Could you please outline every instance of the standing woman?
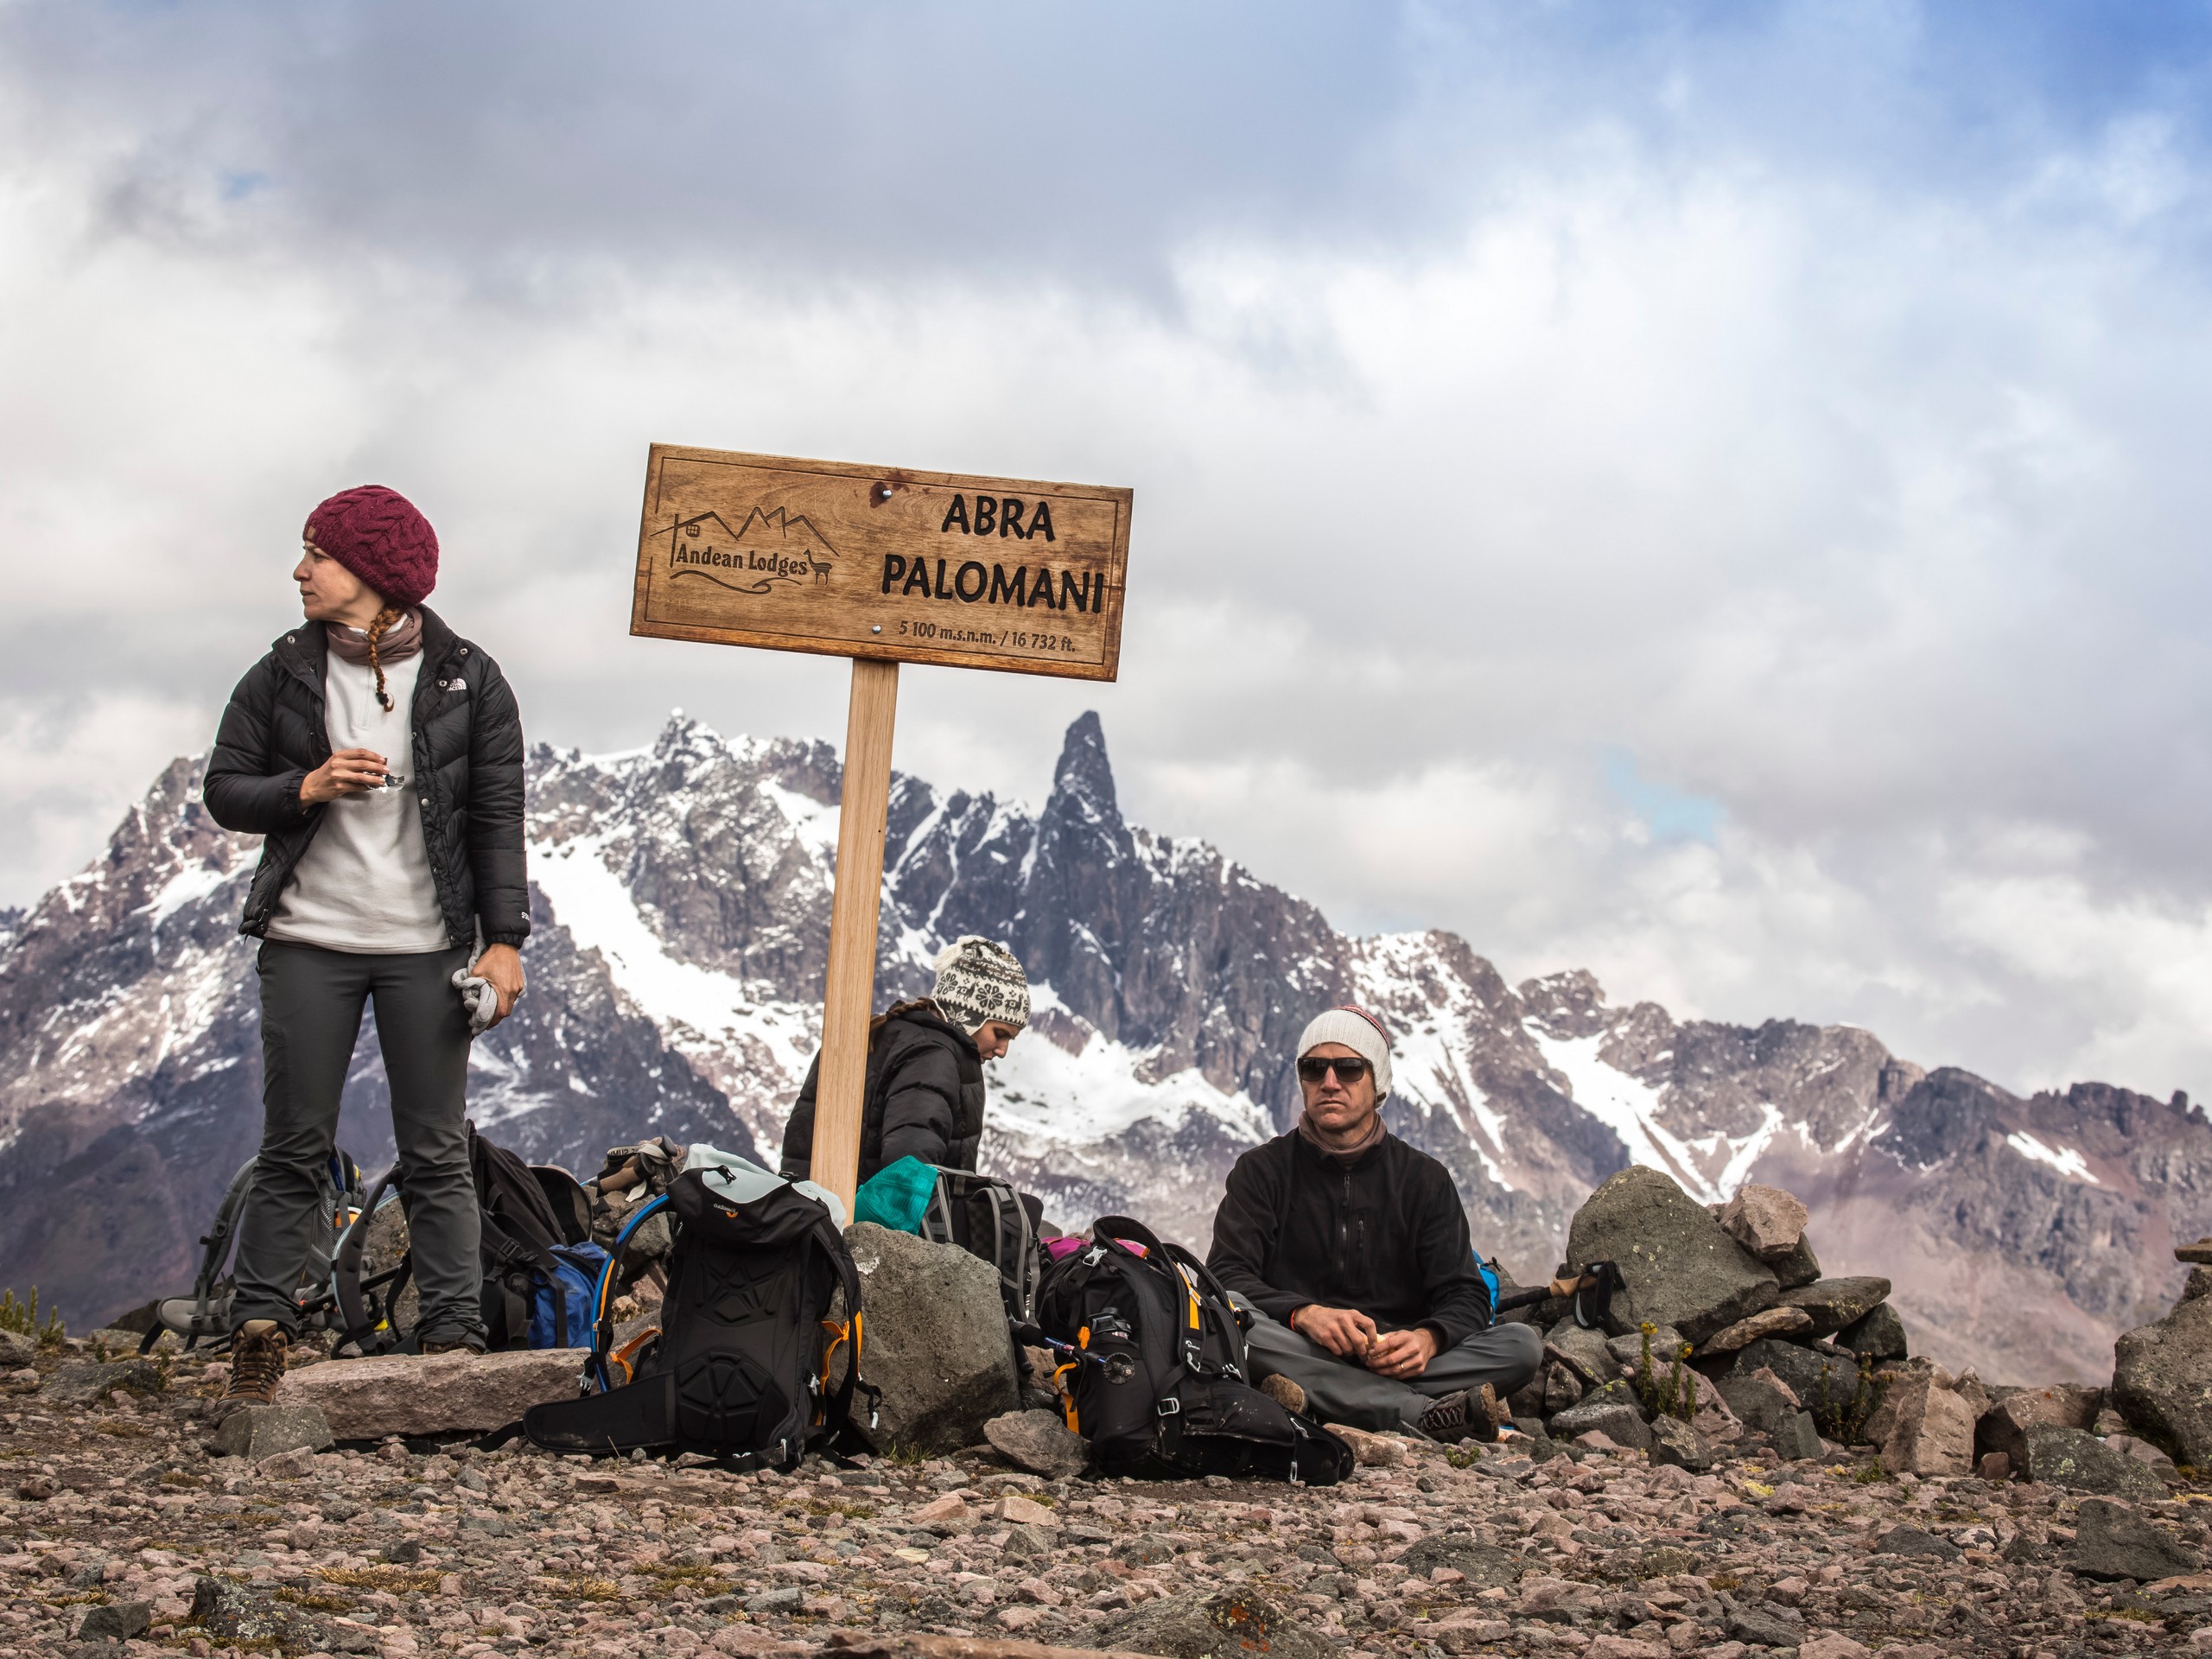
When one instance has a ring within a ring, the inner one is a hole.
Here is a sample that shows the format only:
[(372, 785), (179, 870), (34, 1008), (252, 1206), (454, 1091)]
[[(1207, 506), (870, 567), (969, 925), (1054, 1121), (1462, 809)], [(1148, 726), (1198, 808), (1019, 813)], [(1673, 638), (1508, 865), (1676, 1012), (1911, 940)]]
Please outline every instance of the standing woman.
[(517, 702), (495, 663), (421, 603), (435, 585), (439, 545), (428, 520), (396, 491), (368, 485), (330, 497), (308, 518), (296, 579), (304, 615), (239, 682), (225, 712), (207, 769), (202, 799), (219, 825), (266, 837), (240, 928), (259, 940), (265, 1116), (257, 1171), (238, 1229), (229, 1399), (268, 1402), (283, 1372), (319, 1205), (318, 1177), (334, 1150), (340, 1099), (365, 1002), (374, 1000), (422, 1310), (416, 1333), (423, 1352), (483, 1348), (479, 1216), (467, 1154), (464, 1097), (472, 1025), (454, 976), (469, 966), (497, 992), (496, 1025), (524, 988), (518, 949), (530, 930), (524, 842), (524, 745)]

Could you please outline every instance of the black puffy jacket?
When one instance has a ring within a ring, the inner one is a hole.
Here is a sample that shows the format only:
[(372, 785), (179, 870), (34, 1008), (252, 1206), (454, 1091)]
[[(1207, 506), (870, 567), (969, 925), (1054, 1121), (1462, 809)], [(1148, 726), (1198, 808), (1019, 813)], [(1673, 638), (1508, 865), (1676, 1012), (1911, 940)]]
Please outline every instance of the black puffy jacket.
[[(413, 757), (406, 773), (418, 794), (429, 861), (450, 945), (472, 944), (480, 916), (484, 943), (520, 945), (530, 931), (524, 834), (524, 741), (517, 702), (495, 662), (423, 607), (421, 665), (412, 710)], [(240, 931), (264, 937), (281, 893), (320, 826), (324, 809), (301, 804), (301, 783), (331, 755), (325, 711), (326, 629), (311, 622), (288, 631), (238, 683), (224, 713), (205, 778), (202, 799), (211, 816), (225, 829), (265, 836), (262, 857), (248, 894)]]
[[(863, 1183), (883, 1167), (907, 1155), (941, 1167), (973, 1171), (977, 1166), (986, 1099), (980, 1052), (970, 1035), (942, 1018), (933, 1003), (925, 1001), (897, 1005), (872, 1024), (857, 1177)], [(807, 1075), (786, 1127), (781, 1171), (790, 1179), (805, 1179), (810, 1167), (820, 1060), (818, 1055)]]

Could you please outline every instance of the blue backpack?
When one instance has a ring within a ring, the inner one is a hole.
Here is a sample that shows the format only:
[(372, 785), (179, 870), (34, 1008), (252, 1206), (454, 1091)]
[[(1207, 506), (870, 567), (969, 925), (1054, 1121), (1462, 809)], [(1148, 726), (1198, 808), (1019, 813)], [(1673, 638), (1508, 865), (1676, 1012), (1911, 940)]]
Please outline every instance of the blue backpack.
[(1501, 1275), (1495, 1258), (1486, 1262), (1477, 1255), (1475, 1261), (1476, 1268), (1485, 1286), (1490, 1304), (1491, 1323), (1495, 1325), (1499, 1309), (1498, 1304), (1501, 1289)]
[[(581, 1185), (569, 1172), (551, 1166), (533, 1166), (479, 1135), (471, 1123), (467, 1128), (471, 1171), (480, 1208), (483, 1314), (490, 1349), (584, 1348), (592, 1346), (595, 1294), (607, 1253), (591, 1241), (589, 1204)], [(383, 1274), (364, 1274), (363, 1260), (370, 1225), (382, 1203), (398, 1198), (400, 1183), (396, 1165), (371, 1190), (359, 1217), (339, 1243), (333, 1281), (347, 1343), (364, 1354), (410, 1350), (413, 1339), (391, 1317), (400, 1294), (412, 1274), (411, 1253)]]

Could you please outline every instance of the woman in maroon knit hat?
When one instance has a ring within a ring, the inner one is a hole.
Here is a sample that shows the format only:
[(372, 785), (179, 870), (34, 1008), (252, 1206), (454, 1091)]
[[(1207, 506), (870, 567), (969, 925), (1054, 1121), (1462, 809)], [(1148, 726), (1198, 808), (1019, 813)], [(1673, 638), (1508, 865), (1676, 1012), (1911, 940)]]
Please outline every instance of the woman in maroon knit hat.
[(473, 972), (496, 991), (495, 1025), (524, 989), (518, 949), (530, 930), (523, 831), (524, 745), (517, 702), (494, 661), (423, 604), (435, 582), (439, 543), (427, 519), (397, 492), (370, 485), (331, 496), (310, 514), (295, 577), (304, 616), (238, 683), (226, 710), (207, 772), (203, 801), (219, 824), (266, 837), (240, 929), (259, 940), (265, 1128), (238, 1240), (231, 1398), (267, 1402), (283, 1375), (345, 1083), (365, 1006), (372, 1001), (387, 1077), (421, 1311), (416, 1337), (424, 1352), (484, 1346), (479, 1216), (467, 1154), (464, 1095), (473, 1023), (459, 985)]

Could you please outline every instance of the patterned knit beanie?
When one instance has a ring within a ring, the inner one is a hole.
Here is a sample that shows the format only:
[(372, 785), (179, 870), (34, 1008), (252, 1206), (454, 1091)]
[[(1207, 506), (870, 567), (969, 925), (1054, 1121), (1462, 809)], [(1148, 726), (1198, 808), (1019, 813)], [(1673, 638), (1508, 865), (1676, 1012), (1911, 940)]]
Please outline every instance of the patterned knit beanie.
[(1392, 1082), (1389, 1037), (1376, 1017), (1355, 1005), (1344, 1005), (1319, 1014), (1306, 1026), (1299, 1040), (1298, 1058), (1303, 1058), (1314, 1048), (1326, 1043), (1349, 1047), (1373, 1065), (1377, 1103), (1388, 1096)]
[(383, 597), (387, 605), (404, 609), (421, 604), (435, 586), (439, 550), (436, 534), (423, 514), (397, 492), (373, 484), (346, 490), (321, 502), (308, 518), (303, 533), (319, 552), (339, 562)]
[(971, 1033), (993, 1021), (1020, 1030), (1026, 1027), (1030, 1019), (1030, 995), (1026, 974), (1017, 957), (1003, 944), (980, 936), (963, 936), (937, 957), (933, 998), (952, 1023)]

